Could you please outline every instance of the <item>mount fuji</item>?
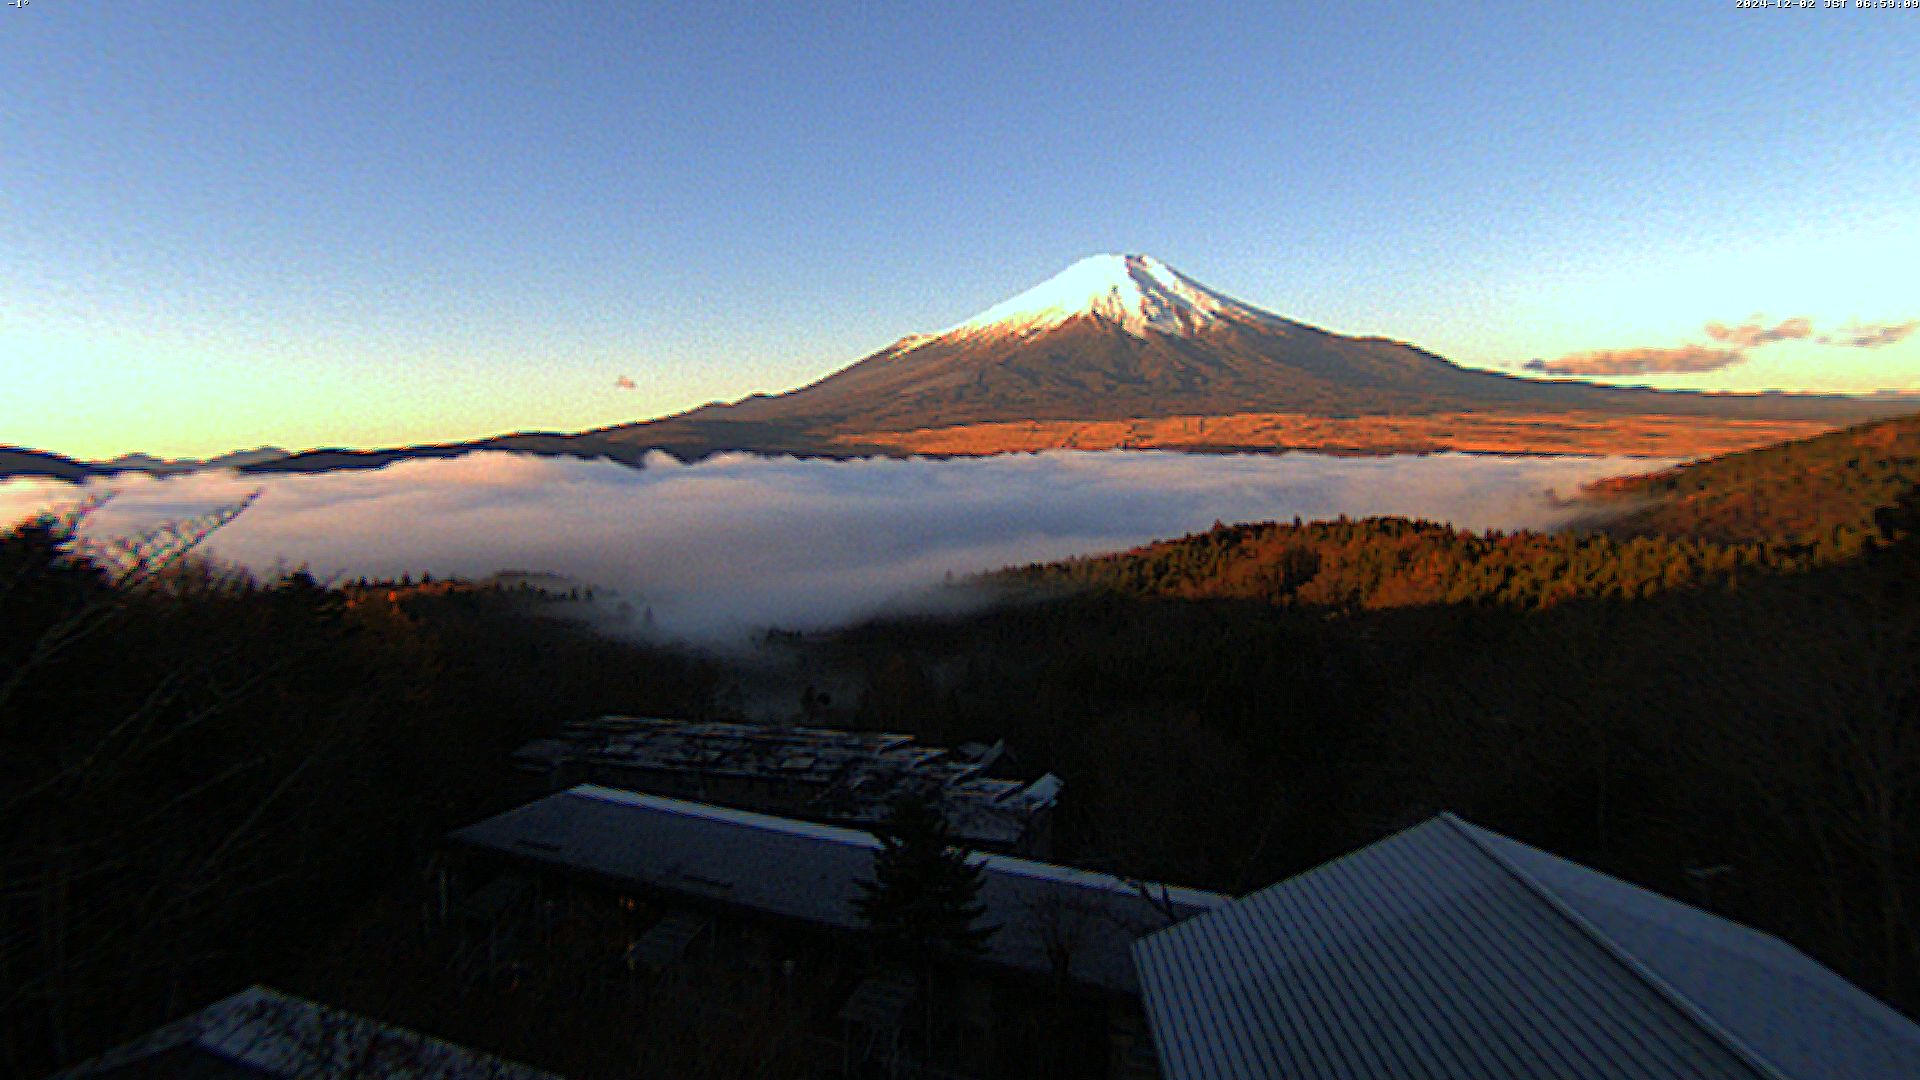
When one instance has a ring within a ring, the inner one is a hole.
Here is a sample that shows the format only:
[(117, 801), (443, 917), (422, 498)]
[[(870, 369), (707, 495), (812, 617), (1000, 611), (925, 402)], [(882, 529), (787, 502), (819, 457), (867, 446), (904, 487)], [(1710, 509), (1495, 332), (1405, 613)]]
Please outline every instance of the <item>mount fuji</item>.
[(696, 453), (719, 447), (807, 452), (980, 453), (1057, 447), (1160, 446), (1184, 449), (1314, 448), (1364, 452), (1433, 449), (1596, 450), (1667, 454), (1675, 439), (1705, 440), (1713, 450), (1783, 438), (1890, 411), (1867, 402), (1837, 397), (1679, 393), (1523, 378), (1464, 368), (1420, 348), (1385, 338), (1345, 336), (1293, 321), (1216, 291), (1150, 256), (1105, 254), (1080, 260), (1045, 282), (939, 333), (911, 335), (802, 389), (702, 407), (673, 417), (592, 432), (616, 443)]
[(449, 456), (481, 448), (637, 461), (654, 449), (690, 459), (728, 450), (824, 456), (929, 454), (966, 455), (1065, 448), (1158, 448), (1207, 451), (1309, 449), (1351, 453), (1470, 451), (1699, 456), (1770, 443), (1906, 410), (1906, 404), (1838, 396), (1669, 392), (1517, 377), (1462, 367), (1417, 347), (1385, 338), (1345, 336), (1293, 321), (1217, 291), (1146, 254), (1104, 255), (1081, 259), (1054, 277), (941, 332), (914, 334), (799, 389), (709, 405), (671, 416), (574, 434), (514, 434), (468, 443), (374, 451), (319, 450), (247, 467), (252, 471), (319, 470), (375, 466), (402, 457)]

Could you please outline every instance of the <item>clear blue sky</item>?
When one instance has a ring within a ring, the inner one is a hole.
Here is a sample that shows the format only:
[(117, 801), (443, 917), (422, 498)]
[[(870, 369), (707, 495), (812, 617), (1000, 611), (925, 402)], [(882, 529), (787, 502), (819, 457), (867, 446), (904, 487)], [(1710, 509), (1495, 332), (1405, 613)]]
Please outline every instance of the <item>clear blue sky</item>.
[[(1731, 0), (1622, 3), (1119, 5), (774, 5), (34, 0), (0, 18), (0, 440), (95, 457), (135, 448), (184, 455), (248, 445), (387, 444), (527, 428), (579, 429), (806, 382), (904, 334), (948, 326), (1096, 251), (1147, 251), (1220, 290), (1319, 326), (1410, 339), (1467, 364), (1514, 369), (1535, 356), (1706, 343), (1704, 324), (1808, 317), (1818, 334), (1920, 318), (1920, 11), (1740, 11)], [(1754, 349), (1745, 363), (1660, 385), (1863, 389), (1920, 386), (1920, 334), (1881, 348), (1839, 348), (1808, 337)]]

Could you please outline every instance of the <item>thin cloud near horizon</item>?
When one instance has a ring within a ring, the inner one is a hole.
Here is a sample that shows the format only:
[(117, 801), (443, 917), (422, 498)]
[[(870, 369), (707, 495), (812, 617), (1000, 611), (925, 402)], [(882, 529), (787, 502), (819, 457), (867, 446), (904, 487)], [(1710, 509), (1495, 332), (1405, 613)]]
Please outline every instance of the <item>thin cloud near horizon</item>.
[(1629, 375), (1665, 373), (1698, 373), (1716, 371), (1742, 362), (1747, 358), (1742, 350), (1734, 348), (1716, 348), (1695, 344), (1685, 346), (1598, 350), (1569, 354), (1551, 361), (1535, 359), (1524, 366), (1527, 371), (1561, 375)]
[(1912, 335), (1920, 326), (1920, 320), (1910, 320), (1902, 323), (1853, 324), (1843, 327), (1834, 335), (1823, 335), (1818, 339), (1821, 344), (1845, 347), (1873, 349), (1897, 344)]
[(1717, 321), (1706, 322), (1702, 332), (1720, 346), (1691, 343), (1675, 346), (1656, 346), (1589, 350), (1567, 354), (1551, 360), (1535, 358), (1522, 365), (1525, 371), (1554, 375), (1589, 376), (1669, 374), (1697, 374), (1722, 370), (1748, 361), (1750, 351), (1783, 341), (1811, 340), (1821, 345), (1846, 348), (1878, 348), (1900, 343), (1920, 327), (1920, 319), (1901, 323), (1850, 324), (1836, 333), (1815, 336), (1812, 318), (1798, 315), (1769, 326), (1761, 317), (1755, 316), (1740, 324), (1731, 325)]
[(1707, 336), (1717, 341), (1728, 343), (1741, 348), (1752, 348), (1780, 341), (1805, 339), (1813, 335), (1811, 318), (1801, 316), (1787, 319), (1770, 328), (1765, 326), (1758, 318), (1737, 326), (1730, 326), (1716, 321), (1707, 323), (1704, 330)]

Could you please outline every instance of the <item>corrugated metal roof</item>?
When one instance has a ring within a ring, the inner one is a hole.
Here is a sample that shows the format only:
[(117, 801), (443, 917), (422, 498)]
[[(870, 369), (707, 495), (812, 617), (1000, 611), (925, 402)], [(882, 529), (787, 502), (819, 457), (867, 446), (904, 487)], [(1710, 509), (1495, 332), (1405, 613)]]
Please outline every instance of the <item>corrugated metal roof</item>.
[(562, 1080), (555, 1075), (257, 985), (233, 995), (132, 1042), (57, 1075), (53, 1080), (116, 1080), (120, 1078), (166, 1078), (170, 1080), (236, 1080), (243, 1077), (287, 1078), (341, 1075), (432, 1078), (436, 1080)]
[[(877, 840), (867, 832), (583, 784), (451, 833), (455, 841), (626, 882), (846, 930), (861, 930), (865, 925), (854, 905), (858, 880), (870, 877)], [(1070, 974), (1077, 982), (1129, 993), (1138, 988), (1129, 949), (1138, 937), (1183, 918), (1227, 904), (1231, 897), (1000, 855), (975, 853), (971, 858), (985, 870), (979, 901), (987, 910), (984, 922), (1001, 927), (987, 942), (988, 960), (1039, 973), (1052, 972), (1048, 945), (1072, 942)]]
[(1920, 1029), (1782, 942), (1444, 815), (1340, 859), (1141, 940), (1135, 948), (1145, 1002), (1168, 1080), (1231, 1078), (1450, 1080), (1615, 1080), (1621, 1078), (1712, 1080), (1876, 1080), (1920, 1076)]
[(1640, 963), (1681, 998), (1713, 1020), (1773, 1068), (1786, 1076), (1865, 1080), (1920, 1076), (1920, 1026), (1778, 938), (1667, 898), (1455, 818), (1455, 823), (1588, 922), (1597, 934)]

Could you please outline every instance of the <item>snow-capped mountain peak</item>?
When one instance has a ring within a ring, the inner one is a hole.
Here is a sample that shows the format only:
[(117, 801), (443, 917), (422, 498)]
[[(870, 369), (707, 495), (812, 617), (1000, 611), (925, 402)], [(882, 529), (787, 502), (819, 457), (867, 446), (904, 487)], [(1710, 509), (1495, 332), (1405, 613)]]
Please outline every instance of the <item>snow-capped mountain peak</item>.
[(1103, 254), (1082, 259), (1047, 281), (989, 309), (935, 337), (1012, 334), (1021, 336), (1083, 316), (1091, 316), (1139, 338), (1151, 333), (1186, 335), (1226, 320), (1275, 321), (1271, 315), (1206, 288), (1150, 256), (1141, 254)]

